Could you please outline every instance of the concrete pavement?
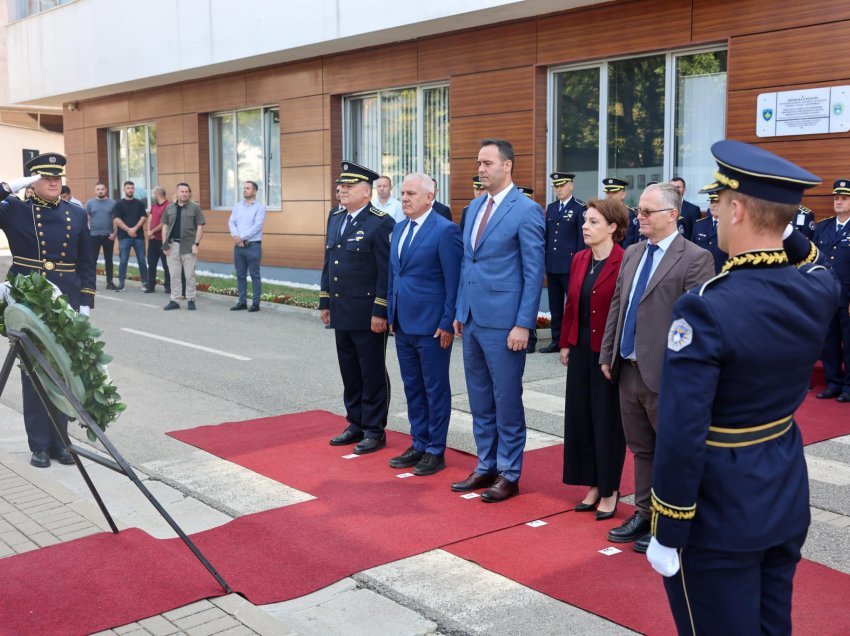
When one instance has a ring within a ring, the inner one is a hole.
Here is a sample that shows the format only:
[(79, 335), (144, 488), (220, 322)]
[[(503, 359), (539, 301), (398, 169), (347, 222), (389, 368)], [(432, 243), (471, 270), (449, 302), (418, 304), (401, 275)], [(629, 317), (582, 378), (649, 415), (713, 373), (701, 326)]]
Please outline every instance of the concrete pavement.
[[(202, 295), (196, 312), (163, 312), (164, 294), (144, 294), (130, 282), (122, 294), (99, 291), (93, 322), (103, 330), (108, 352), (116, 357), (109, 369), (130, 408), (109, 430), (110, 437), (185, 530), (195, 532), (225, 523), (234, 517), (310, 499), (311, 495), (267, 479), (165, 436), (165, 431), (315, 408), (341, 413), (341, 389), (331, 333), (321, 328), (316, 312), (264, 304), (260, 314), (228, 313), (232, 299)], [(618, 625), (530, 589), (439, 549), (362, 572), (303, 598), (258, 608), (237, 596), (194, 604), (129, 626), (115, 627), (111, 633), (410, 634), (491, 634), (630, 633)], [(0, 557), (106, 529), (75, 467), (54, 464), (48, 469), (31, 468), (20, 412), (20, 386), (13, 376), (0, 401)], [(808, 447), (814, 518), (804, 556), (850, 574), (850, 436)], [(524, 396), (529, 422), (529, 448), (561, 443), (565, 374), (555, 355), (533, 354), (528, 358)], [(139, 527), (160, 538), (172, 533), (127, 479), (87, 462), (110, 510), (121, 527)], [(468, 452), (474, 450), (459, 347), (452, 361), (453, 411), (449, 445)], [(388, 352), (388, 366), (393, 385), (391, 428), (405, 431), (405, 406), (392, 344)], [(71, 433), (82, 442), (85, 436), (72, 424)], [(147, 332), (175, 342), (149, 338), (135, 332)], [(234, 354), (250, 360), (241, 360), (221, 354)]]

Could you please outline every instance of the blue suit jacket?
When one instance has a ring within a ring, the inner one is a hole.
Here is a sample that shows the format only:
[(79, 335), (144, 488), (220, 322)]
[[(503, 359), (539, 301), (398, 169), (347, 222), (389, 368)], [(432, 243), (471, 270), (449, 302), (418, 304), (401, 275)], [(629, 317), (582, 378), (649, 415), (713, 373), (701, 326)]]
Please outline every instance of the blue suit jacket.
[(391, 239), (388, 280), (388, 320), (391, 325), (397, 317), (405, 333), (432, 336), (438, 328), (451, 332), (457, 293), (462, 252), (461, 232), (458, 226), (432, 210), (425, 222), (416, 233), (408, 248), (403, 263), (399, 259), (399, 246), (402, 234), (409, 223), (407, 219), (395, 225)]
[(533, 329), (536, 325), (544, 273), (544, 217), (542, 207), (513, 187), (492, 214), (477, 248), (473, 251), (471, 233), (475, 225), (475, 220), (482, 206), (486, 204), (487, 195), (479, 196), (470, 203), (463, 235), (463, 256), (455, 319), (465, 324), (472, 316), (477, 324), (483, 327), (509, 330), (515, 326)]
[(695, 222), (690, 240), (699, 246), (711, 252), (714, 259), (715, 267), (715, 272), (719, 273), (723, 265), (728, 258), (728, 254), (720, 249), (718, 245), (717, 232), (710, 214), (708, 216)]

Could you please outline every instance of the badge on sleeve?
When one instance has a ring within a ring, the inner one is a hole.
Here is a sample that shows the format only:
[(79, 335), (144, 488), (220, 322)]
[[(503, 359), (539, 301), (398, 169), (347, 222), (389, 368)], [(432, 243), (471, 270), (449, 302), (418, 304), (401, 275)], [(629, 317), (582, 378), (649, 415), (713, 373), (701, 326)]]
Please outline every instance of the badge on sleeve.
[(681, 317), (672, 323), (668, 336), (668, 349), (678, 352), (690, 344), (691, 344), (693, 336), (693, 330), (689, 323)]

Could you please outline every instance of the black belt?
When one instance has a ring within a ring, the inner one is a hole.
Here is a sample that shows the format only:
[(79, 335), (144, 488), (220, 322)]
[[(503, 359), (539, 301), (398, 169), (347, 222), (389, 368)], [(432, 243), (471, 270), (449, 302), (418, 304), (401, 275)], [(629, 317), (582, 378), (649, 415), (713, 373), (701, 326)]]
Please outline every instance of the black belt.
[(743, 447), (762, 443), (781, 436), (790, 430), (795, 424), (793, 416), (788, 416), (766, 424), (744, 428), (730, 428), (710, 426), (706, 444), (710, 446), (721, 447)]
[(244, 242), (245, 245), (261, 244), (262, 241), (260, 240), (256, 241), (252, 241)]
[(635, 368), (638, 368), (638, 364), (636, 360), (625, 358), (621, 356), (620, 358), (622, 363), (624, 363)]
[(36, 270), (41, 270), (50, 272), (55, 271), (61, 273), (72, 273), (76, 272), (76, 263), (58, 262), (46, 259), (42, 260), (30, 259), (18, 256), (13, 256), (13, 264), (18, 266)]

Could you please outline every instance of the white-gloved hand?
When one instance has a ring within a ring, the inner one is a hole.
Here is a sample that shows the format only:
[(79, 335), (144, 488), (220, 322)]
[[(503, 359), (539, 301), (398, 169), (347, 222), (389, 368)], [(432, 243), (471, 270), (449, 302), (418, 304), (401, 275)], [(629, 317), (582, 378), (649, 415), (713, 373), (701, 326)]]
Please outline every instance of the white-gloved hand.
[(8, 184), (11, 192), (16, 193), (23, 188), (32, 184), (41, 179), (41, 174), (37, 174), (29, 177), (21, 177), (13, 181)]
[(678, 552), (676, 549), (663, 546), (657, 541), (655, 537), (652, 537), (646, 555), (648, 560), (655, 571), (665, 577), (670, 577), (674, 575), (679, 571), (680, 567)]
[(783, 241), (789, 237), (794, 230), (794, 227), (790, 222), (786, 227), (783, 233)]
[(0, 301), (7, 303), (9, 305), (15, 304), (15, 301), (12, 297), (10, 291), (11, 287), (9, 281), (4, 281), (0, 286)]
[(82, 315), (86, 316), (90, 316), (90, 307), (85, 305), (81, 305), (80, 308), (79, 313)]

